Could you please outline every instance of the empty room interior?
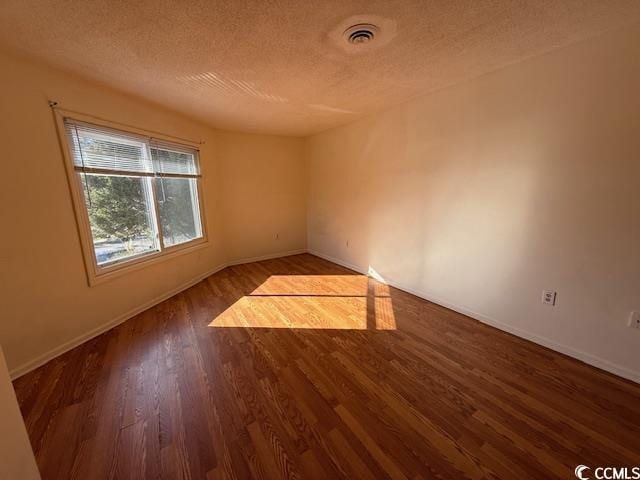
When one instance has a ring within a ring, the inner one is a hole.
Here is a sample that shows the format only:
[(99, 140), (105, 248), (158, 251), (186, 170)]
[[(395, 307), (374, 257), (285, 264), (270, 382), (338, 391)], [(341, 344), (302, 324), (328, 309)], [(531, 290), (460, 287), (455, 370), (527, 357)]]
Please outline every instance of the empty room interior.
[(4, 153), (0, 186), (0, 480), (100, 479), (640, 479), (640, 3), (636, 0), (450, 0), (246, 0), (228, 1), (4, 0), (0, 5), (0, 143)]

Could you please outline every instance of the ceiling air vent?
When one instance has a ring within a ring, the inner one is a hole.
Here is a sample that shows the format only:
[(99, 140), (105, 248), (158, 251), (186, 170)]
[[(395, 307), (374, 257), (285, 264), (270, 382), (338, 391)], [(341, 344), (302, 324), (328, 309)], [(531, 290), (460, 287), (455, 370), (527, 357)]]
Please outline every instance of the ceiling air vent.
[(352, 26), (345, 30), (344, 36), (349, 43), (356, 45), (368, 43), (373, 40), (378, 29), (375, 25), (371, 24), (358, 24)]

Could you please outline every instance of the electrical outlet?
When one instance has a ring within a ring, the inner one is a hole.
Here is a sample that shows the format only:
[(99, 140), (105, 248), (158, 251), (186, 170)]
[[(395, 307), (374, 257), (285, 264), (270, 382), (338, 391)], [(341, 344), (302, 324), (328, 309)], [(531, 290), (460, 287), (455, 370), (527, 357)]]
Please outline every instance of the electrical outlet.
[(629, 319), (628, 326), (631, 328), (640, 329), (640, 312), (638, 311), (633, 311), (635, 312), (631, 312)]
[(547, 304), (553, 306), (555, 305), (557, 292), (550, 290), (543, 290), (541, 300), (543, 304)]

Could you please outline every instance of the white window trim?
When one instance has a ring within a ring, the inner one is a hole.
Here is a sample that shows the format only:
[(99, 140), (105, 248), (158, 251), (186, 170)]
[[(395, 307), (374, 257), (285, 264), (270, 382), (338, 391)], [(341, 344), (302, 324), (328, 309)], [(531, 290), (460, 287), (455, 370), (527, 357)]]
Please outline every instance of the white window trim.
[[(177, 245), (165, 247), (159, 252), (142, 254), (138, 257), (124, 259), (102, 267), (98, 265), (93, 244), (88, 213), (85, 203), (81, 181), (75, 168), (70, 148), (66, 135), (64, 120), (69, 119), (134, 134), (150, 137), (173, 144), (183, 144), (188, 147), (199, 148), (183, 141), (178, 143), (170, 136), (122, 125), (87, 115), (62, 109), (56, 108), (54, 112), (56, 126), (75, 215), (76, 223), (84, 261), (88, 284), (93, 286), (123, 275), (175, 257), (195, 251), (209, 246), (204, 198), (203, 176), (201, 171), (197, 182), (199, 209), (202, 237)], [(199, 154), (196, 159), (200, 169)]]

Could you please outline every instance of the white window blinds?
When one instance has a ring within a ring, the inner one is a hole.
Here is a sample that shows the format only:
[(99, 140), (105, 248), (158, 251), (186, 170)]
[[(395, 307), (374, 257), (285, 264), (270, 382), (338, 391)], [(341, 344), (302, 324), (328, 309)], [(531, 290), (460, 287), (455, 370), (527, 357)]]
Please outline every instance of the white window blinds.
[(197, 149), (186, 146), (175, 144), (109, 128), (95, 126), (70, 119), (65, 119), (65, 128), (69, 146), (76, 171), (91, 173), (108, 172), (112, 174), (135, 174), (141, 176), (176, 177), (196, 177), (200, 175), (197, 159)]

